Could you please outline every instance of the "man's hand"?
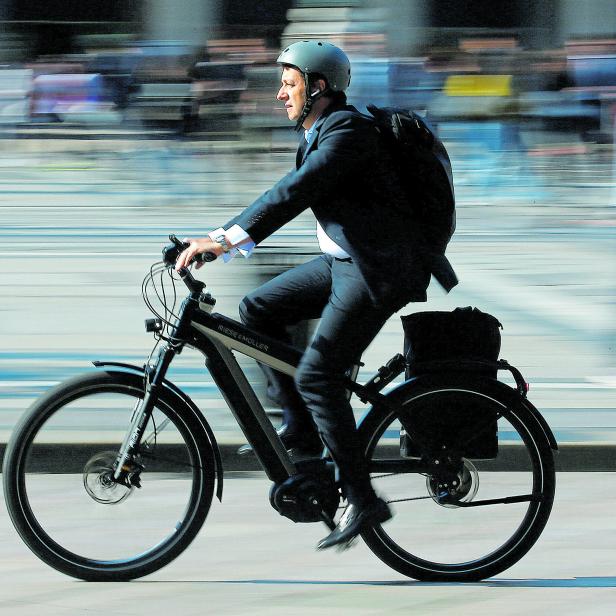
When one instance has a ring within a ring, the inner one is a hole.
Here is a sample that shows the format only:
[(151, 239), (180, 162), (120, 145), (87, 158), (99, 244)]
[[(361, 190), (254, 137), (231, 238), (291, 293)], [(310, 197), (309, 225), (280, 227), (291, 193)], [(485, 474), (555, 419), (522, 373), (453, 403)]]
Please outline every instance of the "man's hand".
[[(223, 254), (223, 247), (218, 243), (212, 240), (208, 237), (202, 238), (184, 238), (183, 241), (191, 244), (177, 258), (175, 266), (175, 270), (178, 271), (183, 267), (188, 267), (193, 259), (199, 254), (207, 252), (214, 253), (217, 257)], [(198, 262), (195, 268), (199, 268), (204, 264), (201, 262)]]

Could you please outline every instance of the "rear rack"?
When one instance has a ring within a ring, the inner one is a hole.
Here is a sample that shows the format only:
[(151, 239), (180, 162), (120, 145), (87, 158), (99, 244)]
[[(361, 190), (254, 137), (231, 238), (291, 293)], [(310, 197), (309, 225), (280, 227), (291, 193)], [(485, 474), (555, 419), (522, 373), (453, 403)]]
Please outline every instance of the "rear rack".
[(499, 360), (495, 362), (478, 360), (464, 359), (457, 359), (453, 360), (445, 360), (414, 362), (410, 362), (407, 366), (411, 375), (415, 375), (438, 372), (476, 372), (485, 369), (507, 370), (511, 373), (515, 381), (517, 390), (520, 395), (526, 398), (528, 390), (528, 384), (519, 370), (504, 359)]
[(516, 389), (521, 396), (527, 397), (528, 385), (520, 371), (503, 359), (496, 361), (497, 362), (466, 359), (443, 360), (416, 362), (407, 362), (402, 354), (397, 354), (384, 365), (379, 368), (376, 375), (363, 385), (363, 393), (375, 394), (381, 391), (399, 375), (406, 370), (412, 375), (440, 372), (476, 372), (487, 369), (494, 370), (508, 370), (512, 375), (516, 384)]

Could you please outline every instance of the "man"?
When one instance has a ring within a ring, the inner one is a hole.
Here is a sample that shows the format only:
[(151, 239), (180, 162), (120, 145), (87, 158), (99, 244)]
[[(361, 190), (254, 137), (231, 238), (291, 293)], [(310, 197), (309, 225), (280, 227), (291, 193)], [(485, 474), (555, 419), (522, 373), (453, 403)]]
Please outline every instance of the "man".
[(325, 41), (301, 41), (288, 46), (277, 60), (283, 66), (278, 100), (284, 103), (288, 118), (304, 129), (294, 169), (234, 219), (205, 238), (187, 240), (191, 243), (179, 257), (175, 268), (187, 266), (198, 253), (209, 252), (228, 257), (238, 250), (246, 252), (309, 207), (317, 218), (317, 235), (323, 254), (276, 277), (245, 297), (240, 307), (240, 315), (246, 326), (287, 341), (286, 327), (302, 320), (320, 318), (319, 326), (298, 367), (295, 379), (270, 370), (269, 376), (284, 411), (284, 424), (279, 433), (285, 446), (311, 453), (319, 450), (323, 441), (337, 466), (341, 488), (348, 504), (335, 529), (317, 545), (321, 549), (350, 542), (364, 527), (384, 522), (392, 516), (387, 504), (374, 493), (363, 454), (359, 445), (355, 421), (344, 383), (345, 372), (355, 364), (389, 317), (410, 301), (425, 301), (431, 274), (448, 290), (456, 284), (456, 277), (444, 254), (444, 247), (429, 246), (420, 226), (414, 222), (398, 177), (390, 171), (392, 160), (381, 144), (372, 120), (347, 104), (344, 92), (350, 83), (350, 62), (342, 50)]

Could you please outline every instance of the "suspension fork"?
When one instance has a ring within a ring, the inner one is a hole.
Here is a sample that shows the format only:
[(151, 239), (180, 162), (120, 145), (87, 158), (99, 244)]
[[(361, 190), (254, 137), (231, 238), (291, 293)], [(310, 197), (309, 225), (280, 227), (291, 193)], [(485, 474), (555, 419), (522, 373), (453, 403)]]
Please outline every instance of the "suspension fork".
[(169, 345), (161, 347), (155, 366), (145, 366), (145, 394), (141, 403), (137, 403), (131, 419), (131, 425), (125, 436), (114, 465), (114, 480), (121, 481), (131, 469), (127, 463), (132, 457), (139, 446), (145, 430), (151, 416), (169, 366), (175, 355), (179, 352), (179, 348)]

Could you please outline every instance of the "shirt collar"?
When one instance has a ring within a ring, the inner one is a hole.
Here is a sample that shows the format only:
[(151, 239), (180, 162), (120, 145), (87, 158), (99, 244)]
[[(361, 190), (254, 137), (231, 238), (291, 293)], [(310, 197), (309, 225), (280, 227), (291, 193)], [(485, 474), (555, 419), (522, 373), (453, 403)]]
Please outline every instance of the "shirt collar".
[(304, 135), (306, 142), (310, 143), (311, 140), (318, 122), (320, 119), (322, 114), (320, 114), (315, 120), (310, 129), (305, 129), (304, 134)]
[(313, 135), (316, 130), (324, 120), (326, 116), (335, 111), (341, 109), (347, 109), (351, 111), (358, 112), (354, 107), (349, 105), (333, 103), (328, 105), (315, 120), (315, 121), (309, 130), (304, 130), (304, 135), (306, 142), (310, 143)]

